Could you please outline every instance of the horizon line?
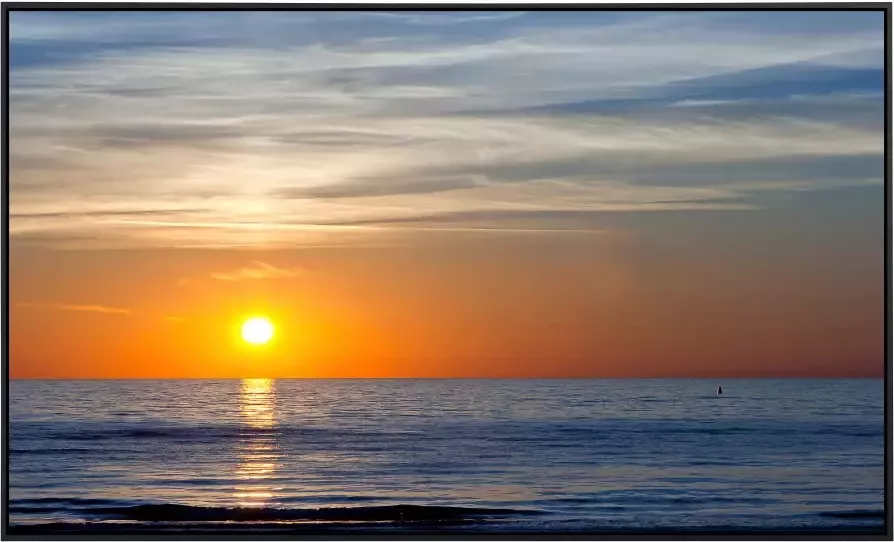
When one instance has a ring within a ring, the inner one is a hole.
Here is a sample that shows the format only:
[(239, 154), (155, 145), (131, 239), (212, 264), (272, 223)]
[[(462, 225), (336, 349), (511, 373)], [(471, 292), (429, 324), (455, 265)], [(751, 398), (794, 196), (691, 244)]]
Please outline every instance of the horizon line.
[(277, 377), (254, 376), (234, 377), (9, 377), (8, 381), (18, 380), (27, 381), (59, 381), (64, 380), (81, 381), (134, 380), (150, 380), (154, 381), (163, 380), (838, 380), (867, 379), (884, 380), (886, 376), (797, 376), (772, 375), (768, 376), (591, 376), (560, 376), (528, 377), (524, 376), (512, 377), (418, 377), (411, 376), (407, 377), (394, 376), (374, 377)]

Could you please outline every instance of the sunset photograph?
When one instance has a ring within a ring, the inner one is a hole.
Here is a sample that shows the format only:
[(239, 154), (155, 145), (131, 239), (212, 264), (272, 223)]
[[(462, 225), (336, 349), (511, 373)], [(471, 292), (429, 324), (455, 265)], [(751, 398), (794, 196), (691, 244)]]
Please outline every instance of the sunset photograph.
[(890, 538), (887, 287), (890, 4), (805, 4), (794, 10), (761, 3), (747, 10), (708, 4), (550, 9), (545, 5), (378, 6), (207, 4), (51, 4), (3, 2), (6, 241), (3, 535), (11, 540), (109, 537), (388, 538), (701, 536)]

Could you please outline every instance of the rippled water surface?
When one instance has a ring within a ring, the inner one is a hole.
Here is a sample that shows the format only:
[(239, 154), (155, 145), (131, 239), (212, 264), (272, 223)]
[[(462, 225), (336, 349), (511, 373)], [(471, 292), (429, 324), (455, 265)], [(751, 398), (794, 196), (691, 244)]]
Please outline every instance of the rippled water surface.
[(574, 530), (673, 528), (881, 528), (883, 521), (883, 381), (877, 380), (390, 380), (137, 380), (129, 381), (11, 381), (10, 386), (10, 521), (19, 526), (50, 523), (119, 522), (140, 526), (233, 524), (252, 529), (260, 523), (370, 526), (399, 529), (428, 524), (441, 529)]

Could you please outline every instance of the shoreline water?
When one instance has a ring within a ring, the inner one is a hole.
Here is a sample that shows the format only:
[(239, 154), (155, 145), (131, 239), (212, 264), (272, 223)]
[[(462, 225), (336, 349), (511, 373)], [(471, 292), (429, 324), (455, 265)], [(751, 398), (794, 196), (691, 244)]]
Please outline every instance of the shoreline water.
[(656, 535), (719, 536), (741, 534), (758, 536), (771, 535), (814, 537), (861, 535), (884, 535), (888, 532), (883, 524), (859, 526), (846, 525), (806, 528), (798, 526), (764, 528), (729, 525), (725, 526), (706, 526), (697, 528), (659, 527), (652, 528), (584, 526), (549, 527), (541, 526), (521, 527), (517, 525), (425, 521), (417, 522), (300, 523), (268, 523), (262, 522), (242, 524), (224, 523), (180, 523), (158, 524), (92, 522), (74, 523), (61, 522), (30, 525), (10, 525), (7, 530), (8, 534), (34, 535), (75, 534), (158, 534), (167, 535), (181, 533), (192, 535), (294, 534), (347, 535), (379, 534), (384, 535), (416, 534), (429, 534), (452, 536), (475, 534), (520, 536), (531, 535)]
[[(267, 531), (282, 533), (353, 533), (366, 531), (405, 532), (420, 533), (424, 532), (531, 533), (590, 533), (641, 534), (669, 532), (682, 533), (705, 533), (744, 532), (757, 534), (774, 532), (807, 533), (885, 533), (885, 510), (846, 510), (819, 512), (799, 518), (779, 519), (775, 525), (769, 526), (754, 522), (738, 524), (705, 524), (681, 527), (672, 523), (647, 527), (605, 523), (596, 518), (571, 520), (558, 518), (556, 514), (543, 510), (425, 505), (339, 506), (314, 508), (222, 507), (205, 507), (176, 504), (143, 504), (131, 506), (99, 506), (78, 511), (67, 509), (66, 514), (81, 515), (81, 520), (11, 524), (11, 533), (103, 533), (154, 532), (165, 533), (179, 531), (218, 533), (222, 534)], [(29, 510), (34, 512), (59, 510), (50, 506)], [(11, 511), (20, 512), (29, 511), (17, 504)]]
[(240, 381), (13, 381), (10, 396), (10, 532), (175, 532), (249, 533), (258, 528), (288, 533), (381, 531), (386, 534), (426, 530), (486, 533), (624, 533), (699, 532), (884, 533), (884, 424), (881, 382), (853, 380), (803, 381), (741, 381), (718, 397), (714, 380), (646, 381), (256, 381)]

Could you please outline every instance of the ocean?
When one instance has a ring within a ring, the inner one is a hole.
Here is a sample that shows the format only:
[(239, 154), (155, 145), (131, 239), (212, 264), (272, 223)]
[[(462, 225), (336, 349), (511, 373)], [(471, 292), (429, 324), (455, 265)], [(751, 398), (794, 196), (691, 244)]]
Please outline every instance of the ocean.
[(12, 532), (225, 532), (233, 530), (311, 532), (561, 533), (565, 532), (791, 530), (821, 532), (884, 532), (884, 383), (878, 379), (692, 380), (670, 379), (467, 380), (459, 379), (330, 380), (248, 380), (16, 380), (9, 382), (9, 520)]

